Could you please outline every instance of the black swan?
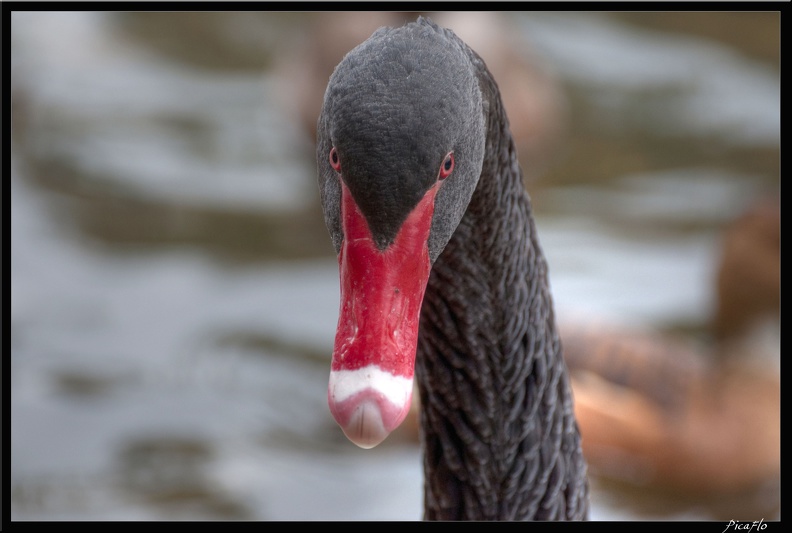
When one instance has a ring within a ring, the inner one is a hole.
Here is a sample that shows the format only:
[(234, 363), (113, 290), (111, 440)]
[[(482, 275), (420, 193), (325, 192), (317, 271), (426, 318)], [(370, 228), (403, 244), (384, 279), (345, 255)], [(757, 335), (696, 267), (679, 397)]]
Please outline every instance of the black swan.
[(328, 390), (329, 409), (349, 439), (362, 447), (377, 446), (404, 418), (410, 406), (414, 368), (420, 393), (422, 440), (424, 454), (426, 519), (519, 520), (587, 519), (588, 483), (569, 382), (556, 327), (545, 262), (537, 238), (529, 200), (497, 86), (482, 60), (452, 32), (422, 18), (398, 29), (382, 28), (344, 57), (330, 78), (318, 124), (317, 152), (320, 193), (327, 226), (338, 254), (341, 282), (341, 304)]

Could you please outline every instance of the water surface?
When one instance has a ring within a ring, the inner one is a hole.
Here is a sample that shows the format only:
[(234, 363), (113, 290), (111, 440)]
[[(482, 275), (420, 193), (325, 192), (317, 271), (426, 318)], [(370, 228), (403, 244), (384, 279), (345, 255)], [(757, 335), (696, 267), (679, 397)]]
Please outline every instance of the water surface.
[[(17, 13), (12, 16), (11, 321), (11, 513), (14, 520), (193, 519), (312, 520), (413, 520), (421, 517), (422, 477), (418, 445), (396, 435), (374, 450), (362, 451), (347, 442), (326, 409), (327, 376), (338, 309), (337, 267), (318, 204), (312, 141), (283, 102), (279, 64), (309, 32), (307, 16), (262, 13), (203, 14)], [(636, 327), (698, 331), (708, 322), (719, 240), (723, 227), (755, 198), (779, 192), (779, 64), (732, 42), (643, 25), (608, 15), (544, 13), (513, 17), (532, 52), (553, 71), (566, 104), (563, 142), (542, 176), (529, 183), (559, 316), (594, 317)], [(730, 519), (732, 506), (625, 490), (594, 479), (592, 519)], [(772, 503), (778, 493), (753, 496)], [(752, 510), (750, 497), (738, 502)]]

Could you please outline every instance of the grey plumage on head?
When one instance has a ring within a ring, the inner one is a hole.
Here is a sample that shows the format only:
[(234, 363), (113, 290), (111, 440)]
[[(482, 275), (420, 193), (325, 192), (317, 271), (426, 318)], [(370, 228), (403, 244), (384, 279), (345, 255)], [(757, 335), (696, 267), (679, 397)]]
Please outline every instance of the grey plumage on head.
[[(439, 169), (447, 153), (453, 151), (456, 165), (453, 173), (438, 194), (429, 245), (431, 261), (436, 260), (462, 216), (480, 176), (484, 153), (484, 106), (469, 48), (450, 31), (441, 29), (423, 17), (418, 22), (399, 28), (382, 28), (345, 56), (330, 78), (318, 126), (317, 156), (320, 189), (324, 203), (334, 207), (341, 197), (338, 176), (328, 162), (329, 151), (335, 145), (341, 159), (342, 177), (368, 222), (375, 240), (381, 248), (389, 245), (409, 212), (436, 181)], [(338, 209), (326, 209), (326, 221), (338, 252), (342, 238)]]

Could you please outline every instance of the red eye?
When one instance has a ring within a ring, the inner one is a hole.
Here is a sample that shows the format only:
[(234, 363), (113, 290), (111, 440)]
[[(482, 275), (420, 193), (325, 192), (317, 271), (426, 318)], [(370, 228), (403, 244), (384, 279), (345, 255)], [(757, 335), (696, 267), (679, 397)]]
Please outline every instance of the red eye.
[(329, 159), (331, 166), (335, 171), (340, 173), (341, 169), (340, 160), (335, 147), (330, 150)]
[(450, 175), (454, 168), (454, 156), (453, 152), (449, 152), (446, 156), (442, 164), (438, 175), (438, 179), (442, 180), (446, 178)]

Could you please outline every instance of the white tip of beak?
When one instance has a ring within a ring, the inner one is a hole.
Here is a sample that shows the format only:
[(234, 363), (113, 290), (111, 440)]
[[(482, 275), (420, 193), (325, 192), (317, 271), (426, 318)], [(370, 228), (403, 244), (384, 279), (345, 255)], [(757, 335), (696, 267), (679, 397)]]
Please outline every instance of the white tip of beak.
[(413, 388), (411, 377), (395, 376), (374, 367), (365, 367), (351, 371), (331, 371), (328, 392), (328, 404), (334, 417), (348, 438), (361, 448), (371, 448), (382, 442), (405, 418), (410, 408)]

